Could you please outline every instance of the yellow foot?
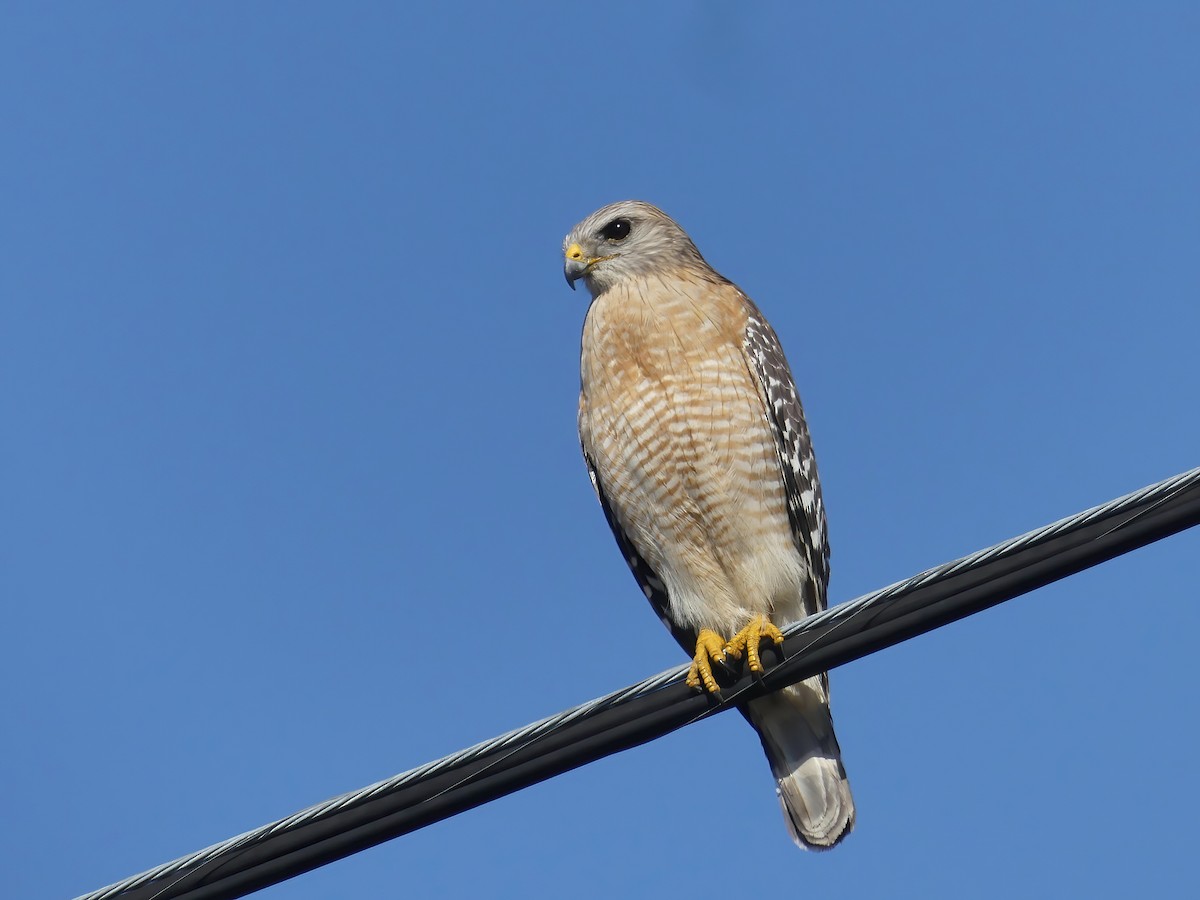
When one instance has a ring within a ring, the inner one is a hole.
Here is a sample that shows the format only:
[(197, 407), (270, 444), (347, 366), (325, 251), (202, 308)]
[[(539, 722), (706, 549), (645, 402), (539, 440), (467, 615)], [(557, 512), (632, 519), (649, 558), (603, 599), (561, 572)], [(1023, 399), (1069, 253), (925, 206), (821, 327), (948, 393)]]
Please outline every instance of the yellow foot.
[(711, 629), (702, 629), (697, 636), (696, 648), (692, 663), (685, 684), (694, 689), (703, 689), (711, 693), (719, 693), (719, 687), (713, 675), (712, 661), (725, 662), (725, 640)]
[(780, 630), (763, 615), (756, 615), (747, 626), (734, 635), (724, 647), (724, 654), (731, 660), (739, 660), (745, 652), (749, 669), (753, 673), (761, 675), (764, 671), (759, 654), (759, 647), (763, 638), (769, 638), (775, 645), (782, 645), (784, 638)]

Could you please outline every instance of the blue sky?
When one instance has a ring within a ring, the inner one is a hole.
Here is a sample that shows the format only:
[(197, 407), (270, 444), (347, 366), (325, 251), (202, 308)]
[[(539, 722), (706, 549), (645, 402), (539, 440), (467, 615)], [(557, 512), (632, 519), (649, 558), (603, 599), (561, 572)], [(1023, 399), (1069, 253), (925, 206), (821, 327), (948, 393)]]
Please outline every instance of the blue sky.
[[(832, 527), (834, 601), (844, 600), (1200, 463), (1196, 337), (1200, 330), (1200, 13), (1193, 4), (379, 4), (9, 4), (0, 36), (0, 412), (2, 416), (0, 701), (8, 826), (0, 876), (10, 897), (70, 897), (638, 680), (682, 660), (627, 573), (588, 485), (575, 435), (578, 339), (587, 296), (562, 284), (560, 238), (583, 215), (616, 198), (647, 198), (677, 217), (713, 264), (760, 302), (786, 345), (814, 433)], [(488, 896), (663, 897), (691, 888), (721, 896), (1118, 897), (1195, 891), (1197, 534), (1190, 532), (833, 673), (834, 713), (860, 812), (857, 832), (833, 854), (802, 854), (788, 842), (757, 740), (737, 715), (724, 715), (263, 892), (262, 897)]]

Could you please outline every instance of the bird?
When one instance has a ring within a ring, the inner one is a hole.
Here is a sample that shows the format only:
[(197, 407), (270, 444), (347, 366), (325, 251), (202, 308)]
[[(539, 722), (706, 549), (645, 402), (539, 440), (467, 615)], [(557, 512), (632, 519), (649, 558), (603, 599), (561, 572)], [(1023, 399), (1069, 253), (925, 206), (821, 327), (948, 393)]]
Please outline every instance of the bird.
[[(572, 290), (582, 280), (591, 297), (582, 328), (578, 433), (592, 485), (623, 556), (647, 599), (692, 660), (686, 683), (699, 691), (720, 692), (714, 672), (742, 663), (761, 675), (764, 643), (782, 644), (779, 623), (797, 621), (826, 608), (829, 567), (827, 522), (809, 431), (793, 378), (776, 333), (750, 297), (709, 265), (686, 232), (667, 214), (647, 202), (632, 200), (605, 205), (572, 228), (563, 241), (564, 275)], [(855, 825), (855, 807), (830, 713), (828, 674), (822, 673), (739, 706), (757, 732), (770, 765), (790, 837), (801, 848), (823, 850), (837, 845)]]

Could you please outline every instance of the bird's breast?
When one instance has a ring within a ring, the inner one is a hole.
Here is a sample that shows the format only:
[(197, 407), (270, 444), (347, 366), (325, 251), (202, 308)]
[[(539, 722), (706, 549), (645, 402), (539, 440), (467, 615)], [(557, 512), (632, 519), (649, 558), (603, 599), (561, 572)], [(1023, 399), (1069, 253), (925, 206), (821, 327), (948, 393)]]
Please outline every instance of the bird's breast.
[(758, 386), (748, 368), (742, 347), (746, 316), (735, 288), (729, 285), (730, 298), (686, 284), (672, 291), (654, 281), (604, 293), (592, 305), (584, 328), (581, 359), (580, 435), (610, 504), (631, 542), (667, 585), (672, 602), (689, 606), (679, 617), (693, 620), (698, 615), (735, 619), (747, 609), (770, 612), (775, 595), (799, 594), (796, 550), (791, 541), (780, 466), (773, 435)]

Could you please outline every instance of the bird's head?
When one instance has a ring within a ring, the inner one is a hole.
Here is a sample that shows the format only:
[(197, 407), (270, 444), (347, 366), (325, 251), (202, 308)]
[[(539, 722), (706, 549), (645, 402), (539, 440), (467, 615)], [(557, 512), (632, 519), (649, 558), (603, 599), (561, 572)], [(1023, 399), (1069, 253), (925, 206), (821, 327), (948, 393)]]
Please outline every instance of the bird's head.
[(704, 261), (684, 230), (658, 208), (641, 201), (621, 201), (604, 207), (590, 215), (573, 228), (563, 241), (564, 273), (567, 281), (573, 290), (576, 281), (582, 278), (592, 297), (625, 280), (658, 272), (670, 267)]

